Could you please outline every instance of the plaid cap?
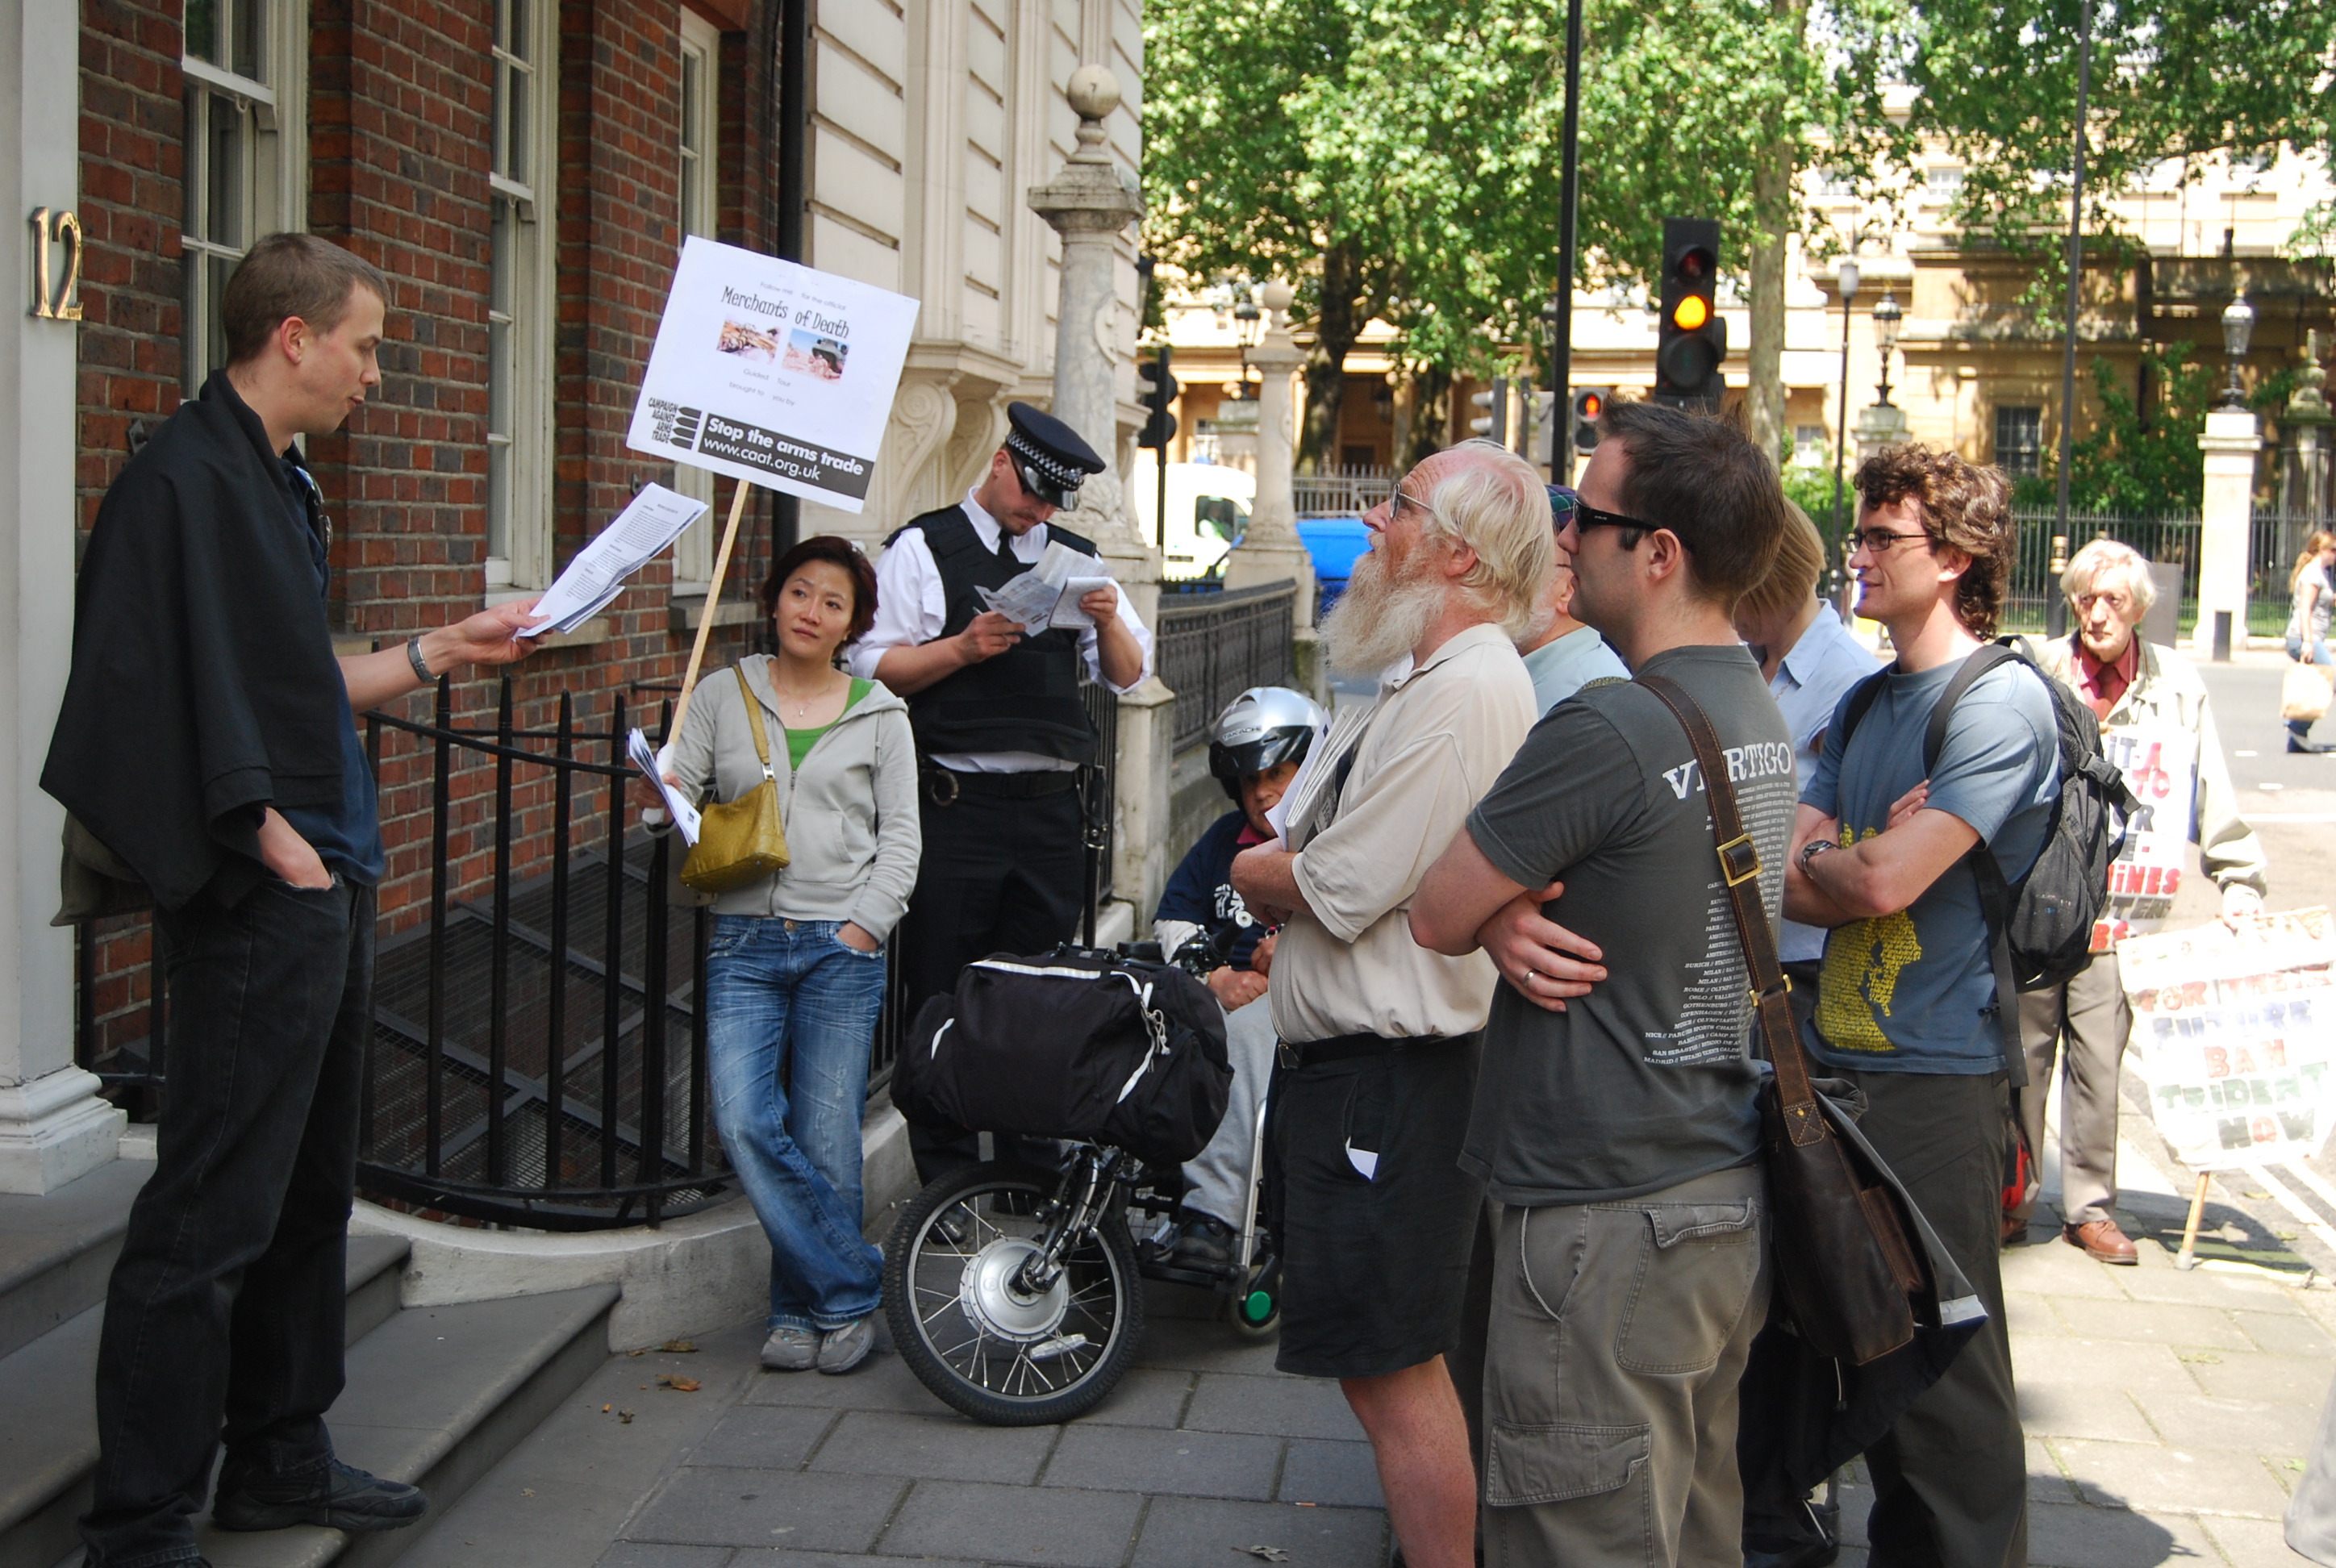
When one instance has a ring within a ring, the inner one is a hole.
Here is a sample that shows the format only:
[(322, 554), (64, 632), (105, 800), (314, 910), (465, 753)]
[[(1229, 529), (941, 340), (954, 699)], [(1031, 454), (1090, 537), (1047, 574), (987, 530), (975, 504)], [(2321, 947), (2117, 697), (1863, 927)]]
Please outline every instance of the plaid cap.
[(1104, 471), (1105, 462), (1067, 424), (1026, 403), (1017, 402), (1008, 404), (1010, 429), (1004, 443), (1032, 493), (1057, 507), (1068, 506), (1087, 475)]

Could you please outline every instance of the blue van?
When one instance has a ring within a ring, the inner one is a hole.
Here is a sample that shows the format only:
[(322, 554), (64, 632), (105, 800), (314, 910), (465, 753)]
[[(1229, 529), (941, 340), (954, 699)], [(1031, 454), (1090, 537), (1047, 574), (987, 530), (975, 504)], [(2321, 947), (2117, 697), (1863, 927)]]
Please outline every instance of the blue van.
[(1309, 554), (1317, 581), (1317, 618), (1329, 611), (1347, 586), (1355, 561), (1371, 547), (1370, 532), (1360, 516), (1299, 517), (1295, 525)]

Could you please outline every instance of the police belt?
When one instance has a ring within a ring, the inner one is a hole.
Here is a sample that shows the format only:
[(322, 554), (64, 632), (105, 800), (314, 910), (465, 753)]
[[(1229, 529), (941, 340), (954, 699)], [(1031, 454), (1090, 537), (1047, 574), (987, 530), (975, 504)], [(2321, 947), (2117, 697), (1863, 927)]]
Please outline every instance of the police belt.
[(1448, 1037), (1436, 1036), (1389, 1037), (1368, 1034), (1352, 1034), (1304, 1042), (1277, 1041), (1278, 1057), (1281, 1066), (1291, 1070), (1348, 1059), (1396, 1053), (1411, 1047), (1445, 1043)]
[(953, 803), (960, 795), (1030, 799), (1066, 793), (1077, 786), (1077, 770), (1056, 769), (1006, 773), (985, 773), (953, 770), (928, 763), (921, 771), (926, 797), (941, 807)]

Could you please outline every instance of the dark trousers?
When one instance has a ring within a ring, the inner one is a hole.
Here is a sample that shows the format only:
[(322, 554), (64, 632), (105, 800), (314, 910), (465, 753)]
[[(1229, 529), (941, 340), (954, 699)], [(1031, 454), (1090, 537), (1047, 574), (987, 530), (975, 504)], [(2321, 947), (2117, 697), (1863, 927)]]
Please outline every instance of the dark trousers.
[(1835, 1070), (1868, 1096), (1862, 1129), (1931, 1223), (1988, 1309), (1989, 1321), (1965, 1346), (1946, 1371), (1864, 1455), (1877, 1494), (1868, 1522), (1871, 1568), (2018, 1568), (2028, 1562), (2024, 1440), (2017, 1409), (1999, 1264), (2002, 1160), (2011, 1114), (2005, 1075), (1955, 1076)]
[(224, 1439), (228, 1471), (296, 1472), (322, 1464), (331, 1451), (322, 1417), (342, 1390), (346, 1225), (351, 1208), (374, 945), (373, 892), (350, 883), (307, 892), (268, 880), (229, 911), (204, 897), (155, 921), (169, 988), (166, 1099), (155, 1172), (135, 1201), (108, 1292), (95, 1387), (101, 1455), (83, 1534), (96, 1568), (139, 1568), (198, 1561), (190, 1518), (204, 1505), (212, 1462)]
[[(930, 996), (951, 992), (965, 964), (994, 953), (1032, 954), (1046, 951), (1073, 936), (1084, 908), (1086, 870), (1082, 814), (1076, 789), (1025, 798), (960, 792), (950, 804), (936, 803), (930, 781), (921, 794), (922, 857), (898, 945), (911, 1018)], [(979, 1157), (977, 1134), (910, 1125), (910, 1144), (920, 1180), (928, 1183)]]

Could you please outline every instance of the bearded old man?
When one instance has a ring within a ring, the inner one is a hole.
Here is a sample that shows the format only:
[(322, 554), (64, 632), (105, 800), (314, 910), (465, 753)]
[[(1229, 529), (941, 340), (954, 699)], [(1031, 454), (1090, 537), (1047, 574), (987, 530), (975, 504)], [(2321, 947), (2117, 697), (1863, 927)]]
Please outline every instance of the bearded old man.
[(1444, 958), (1412, 940), (1406, 912), (1421, 878), (1513, 755), (1537, 716), (1533, 687), (1514, 643), (1533, 626), (1553, 559), (1549, 499), (1534, 470), (1499, 446), (1472, 442), (1424, 460), (1365, 519), (1374, 540), (1323, 631), (1335, 667), (1381, 677), (1374, 713), (1347, 761), (1331, 820), (1294, 853), (1278, 840), (1241, 853), (1231, 879), (1248, 906), (1284, 917), (1269, 996), (1280, 1047), (1268, 1143), (1281, 1203), (1284, 1304), (1279, 1368), (1338, 1379), (1373, 1445), (1392, 1524), (1411, 1568), (1464, 1568), (1472, 1559), (1476, 1491), (1465, 1421), (1445, 1359), (1459, 1339), (1463, 1289), (1482, 1185), (1456, 1165), (1474, 1095), (1479, 1044), (1498, 974), (1484, 954)]

